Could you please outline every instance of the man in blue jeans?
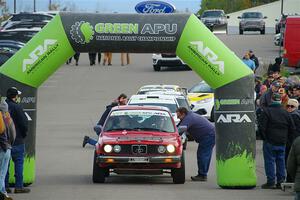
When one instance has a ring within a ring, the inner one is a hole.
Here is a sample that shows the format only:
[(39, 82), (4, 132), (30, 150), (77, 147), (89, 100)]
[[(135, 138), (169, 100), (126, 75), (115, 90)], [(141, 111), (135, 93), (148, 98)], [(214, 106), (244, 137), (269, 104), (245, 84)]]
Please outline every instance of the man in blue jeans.
[(210, 164), (213, 148), (215, 144), (215, 129), (214, 125), (202, 116), (192, 112), (183, 107), (179, 107), (176, 111), (177, 116), (180, 120), (179, 126), (187, 126), (187, 131), (192, 135), (194, 139), (198, 144), (197, 155), (198, 173), (196, 176), (192, 176), (191, 179), (194, 181), (207, 181), (207, 176)]
[(267, 107), (264, 108), (260, 116), (258, 127), (260, 131), (259, 132), (263, 140), (263, 155), (264, 159), (265, 171), (267, 178), (267, 182), (260, 187), (263, 189), (281, 189), (281, 183), (285, 181), (285, 146), (288, 139), (289, 135), (292, 136), (294, 134), (295, 128), (293, 121), (290, 114), (281, 106), (281, 97), (279, 93), (274, 93), (271, 98), (271, 104)]
[[(12, 147), (11, 154), (12, 161), (14, 162), (15, 170), (15, 193), (29, 193), (31, 189), (25, 188), (23, 186), (23, 168), (25, 152), (25, 146), (24, 139), (26, 138), (28, 129), (28, 120), (20, 104), (17, 103), (18, 98), (21, 93), (17, 88), (13, 87), (12, 87), (7, 90), (7, 96), (6, 103), (8, 104), (9, 112), (14, 122), (16, 130), (16, 138)], [(8, 181), (9, 177), (9, 175), (7, 172), (6, 181), (6, 188), (9, 193), (11, 192)]]

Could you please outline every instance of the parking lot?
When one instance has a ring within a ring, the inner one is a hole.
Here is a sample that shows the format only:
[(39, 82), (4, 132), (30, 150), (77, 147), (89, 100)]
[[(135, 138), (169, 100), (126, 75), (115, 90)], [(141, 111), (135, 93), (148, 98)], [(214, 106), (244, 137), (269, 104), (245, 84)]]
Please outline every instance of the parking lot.
[[(136, 92), (139, 87), (148, 84), (175, 84), (189, 88), (202, 79), (191, 71), (172, 69), (167, 68), (159, 72), (153, 72), (151, 54), (131, 54), (132, 65), (126, 66), (120, 66), (120, 54), (113, 54), (112, 66), (90, 66), (86, 52), (80, 56), (79, 66), (75, 66), (74, 62), (70, 65), (64, 65), (39, 88), (38, 97), (36, 155), (36, 182), (30, 186), (33, 192), (26, 194), (11, 195), (16, 199), (28, 200), (47, 199), (117, 199), (181, 199), (185, 198), (194, 199), (274, 199), (280, 200), (293, 198), (290, 192), (283, 192), (279, 190), (261, 190), (259, 186), (265, 182), (261, 150), (261, 143), (257, 141), (257, 171), (258, 187), (251, 190), (225, 190), (218, 187), (216, 181), (215, 163), (213, 158), (207, 183), (191, 182), (190, 177), (196, 173), (196, 145), (193, 141), (189, 143), (186, 153), (186, 183), (182, 185), (174, 185), (169, 175), (156, 177), (111, 176), (105, 184), (92, 184), (92, 171), (93, 147), (81, 148), (83, 135), (96, 136), (92, 130), (93, 125), (97, 122), (106, 105), (123, 92), (130, 96)], [(233, 50), (240, 58), (247, 49), (253, 49), (258, 57), (265, 62), (273, 60), (277, 55), (276, 47), (272, 44), (273, 35), (251, 35), (242, 36), (230, 35), (221, 35), (217, 36)]]

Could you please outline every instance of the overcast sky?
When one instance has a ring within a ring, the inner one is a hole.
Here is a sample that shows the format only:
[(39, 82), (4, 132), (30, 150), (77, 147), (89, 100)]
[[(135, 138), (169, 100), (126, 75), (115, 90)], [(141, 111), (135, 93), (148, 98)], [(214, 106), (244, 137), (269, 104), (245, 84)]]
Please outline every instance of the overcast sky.
[[(57, 3), (61, 5), (61, 8), (66, 7), (70, 8), (73, 10), (79, 11), (96, 12), (96, 11), (100, 12), (109, 13), (113, 12), (124, 13), (134, 13), (136, 12), (134, 8), (136, 4), (145, 0), (51, 0), (52, 3)], [(201, 0), (166, 0), (165, 2), (171, 3), (175, 6), (177, 10), (181, 12), (188, 11), (194, 13), (200, 9), (200, 4)], [(17, 12), (24, 11), (33, 11), (33, 4), (34, 0), (16, 0), (17, 4), (16, 9), (17, 7)], [(36, 0), (36, 11), (46, 11), (50, 0)], [(13, 5), (14, 0), (6, 0), (9, 10), (9, 12), (13, 12), (14, 4)]]

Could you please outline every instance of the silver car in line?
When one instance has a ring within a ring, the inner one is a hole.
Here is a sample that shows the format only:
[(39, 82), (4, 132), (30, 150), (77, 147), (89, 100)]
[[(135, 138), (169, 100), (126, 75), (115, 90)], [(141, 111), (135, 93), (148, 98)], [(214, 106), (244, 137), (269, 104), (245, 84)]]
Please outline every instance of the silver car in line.
[(246, 31), (260, 31), (261, 34), (265, 34), (265, 23), (264, 19), (268, 18), (267, 17), (263, 17), (263, 14), (260, 12), (244, 12), (242, 15), (237, 18), (240, 19), (239, 26), (239, 34), (243, 34), (245, 30)]

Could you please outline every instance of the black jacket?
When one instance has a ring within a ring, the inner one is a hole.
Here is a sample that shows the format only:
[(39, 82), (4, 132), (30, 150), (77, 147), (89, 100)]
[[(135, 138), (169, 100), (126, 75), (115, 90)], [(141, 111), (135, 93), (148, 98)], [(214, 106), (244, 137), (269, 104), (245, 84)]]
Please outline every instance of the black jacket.
[(103, 125), (108, 115), (113, 107), (118, 106), (118, 103), (114, 102), (110, 104), (111, 105), (106, 106), (106, 110), (105, 111), (102, 115), (100, 119), (97, 124), (98, 125), (104, 126)]
[(298, 137), (294, 142), (290, 151), (288, 158), (287, 164), (287, 168), (288, 174), (290, 174), (293, 179), (294, 177), (295, 181), (294, 189), (296, 192), (300, 192), (300, 137)]
[(24, 140), (27, 135), (28, 129), (28, 120), (25, 114), (21, 105), (19, 104), (18, 104), (12, 100), (7, 98), (6, 101), (8, 105), (10, 115), (14, 122), (16, 131), (16, 137), (15, 141), (13, 145), (15, 146), (17, 145), (24, 144)]
[(295, 131), (295, 126), (292, 119), (291, 115), (285, 110), (283, 108), (280, 104), (276, 104), (272, 103), (269, 107), (263, 108), (260, 118), (258, 121), (259, 123), (259, 129), (262, 136), (262, 139), (273, 145), (284, 145), (287, 143), (289, 135), (293, 135)]

